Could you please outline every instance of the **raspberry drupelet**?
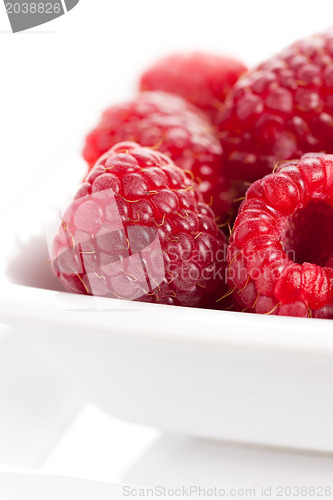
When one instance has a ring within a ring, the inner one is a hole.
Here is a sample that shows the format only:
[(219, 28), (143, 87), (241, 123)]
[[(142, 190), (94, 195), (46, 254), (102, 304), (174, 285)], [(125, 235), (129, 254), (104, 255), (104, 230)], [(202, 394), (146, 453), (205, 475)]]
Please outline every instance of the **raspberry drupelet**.
[(188, 53), (177, 53), (171, 54), (159, 60), (143, 74), (140, 80), (140, 89), (145, 91), (154, 90), (159, 90), (176, 94), (181, 96), (199, 108), (209, 116), (214, 124), (219, 110), (223, 105), (225, 98), (232, 87), (239, 78), (247, 69), (243, 63), (233, 58), (219, 55), (200, 52), (190, 52)]
[(221, 222), (226, 218), (225, 216), (230, 207), (233, 196), (230, 191), (222, 160), (222, 147), (214, 132), (213, 126), (203, 113), (180, 97), (162, 92), (142, 92), (129, 102), (112, 106), (104, 112), (98, 125), (87, 137), (83, 154), (91, 169), (100, 156), (117, 143), (123, 141), (134, 141), (143, 146), (150, 147), (168, 155), (180, 167), (191, 172), (195, 180), (199, 185), (206, 203), (212, 206), (214, 212)]
[(250, 71), (240, 78), (231, 91), (225, 103), (225, 107), (218, 120), (218, 127), (225, 158), (231, 177), (251, 182), (268, 174), (274, 169), (275, 162), (297, 158), (308, 152), (318, 152), (333, 153), (333, 30), (296, 42), (276, 56), (259, 65), (256, 69)]
[(249, 189), (240, 209), (229, 244), (227, 257), (228, 263), (227, 274), (230, 286), (238, 303), (251, 312), (267, 314), (322, 318), (333, 318), (333, 156), (317, 153), (308, 153), (300, 159), (282, 164), (277, 173), (273, 173), (254, 183)]
[(130, 142), (124, 142), (115, 146), (99, 160), (79, 189), (72, 204), (67, 208), (53, 243), (52, 259), (54, 271), (68, 290), (77, 293), (184, 306), (215, 307), (216, 301), (224, 292), (225, 238), (217, 226), (211, 208), (204, 203), (201, 195), (192, 179), (166, 155)]

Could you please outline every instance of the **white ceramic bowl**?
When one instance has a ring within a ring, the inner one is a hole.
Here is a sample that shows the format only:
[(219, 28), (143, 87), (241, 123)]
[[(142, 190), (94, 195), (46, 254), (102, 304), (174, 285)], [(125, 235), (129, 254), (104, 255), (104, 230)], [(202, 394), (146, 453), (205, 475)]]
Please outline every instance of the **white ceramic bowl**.
[[(310, 449), (333, 451), (333, 322), (324, 320), (271, 317), (241, 313), (192, 309), (74, 295), (62, 291), (47, 264), (48, 257), (40, 220), (46, 206), (53, 203), (51, 195), (61, 192), (61, 176), (41, 182), (28, 200), (21, 200), (16, 216), (7, 221), (6, 256), (2, 262), (0, 302), (0, 320), (16, 326), (19, 332), (34, 343), (47, 359), (72, 381), (91, 399), (116, 416), (170, 430), (210, 438)], [(73, 184), (80, 178), (82, 166), (72, 168)], [(18, 234), (20, 238), (19, 251), (17, 245)]]

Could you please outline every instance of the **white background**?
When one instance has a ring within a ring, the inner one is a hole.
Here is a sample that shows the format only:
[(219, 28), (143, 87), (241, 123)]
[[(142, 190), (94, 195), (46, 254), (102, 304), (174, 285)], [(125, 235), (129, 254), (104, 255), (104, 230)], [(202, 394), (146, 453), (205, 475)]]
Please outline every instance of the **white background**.
[[(167, 2), (146, 0), (81, 0), (75, 9), (53, 22), (27, 32), (13, 35), (2, 4), (0, 8), (0, 51), (1, 55), (0, 92), (0, 216), (10, 218), (10, 206), (55, 165), (64, 162), (67, 158), (80, 153), (84, 135), (94, 123), (104, 106), (130, 96), (135, 90), (138, 76), (148, 63), (170, 51), (196, 48), (235, 55), (251, 66), (297, 39), (328, 27), (333, 19), (333, 1), (319, 0), (315, 2), (300, 0), (277, 1), (171, 0)], [(311, 477), (315, 483), (333, 483), (333, 457), (259, 449), (211, 443), (180, 437), (163, 435), (160, 431), (118, 421), (87, 403), (43, 466), (46, 471), (108, 481), (123, 481), (147, 484), (181, 482), (211, 484), (228, 476), (237, 488), (251, 483), (290, 482), (301, 483), (302, 479)]]

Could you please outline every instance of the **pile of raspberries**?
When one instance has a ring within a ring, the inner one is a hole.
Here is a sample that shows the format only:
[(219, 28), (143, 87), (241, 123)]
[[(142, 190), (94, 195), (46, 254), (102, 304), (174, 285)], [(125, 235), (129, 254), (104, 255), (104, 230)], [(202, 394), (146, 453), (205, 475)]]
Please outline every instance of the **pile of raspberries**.
[(75, 293), (163, 304), (249, 312), (263, 314), (333, 319), (333, 30), (297, 42), (250, 71), (240, 62), (230, 58), (202, 53), (173, 54), (158, 61), (140, 77), (137, 95), (129, 101), (114, 105), (104, 111), (97, 126), (86, 137), (83, 156), (88, 168), (73, 201), (63, 214), (51, 249), (53, 269), (67, 290)]

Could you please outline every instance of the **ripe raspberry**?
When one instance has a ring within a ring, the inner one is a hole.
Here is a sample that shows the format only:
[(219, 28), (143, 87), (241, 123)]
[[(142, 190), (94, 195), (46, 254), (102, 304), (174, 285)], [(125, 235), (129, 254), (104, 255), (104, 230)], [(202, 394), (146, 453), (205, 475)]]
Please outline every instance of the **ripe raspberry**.
[(120, 141), (134, 141), (143, 146), (150, 147), (166, 154), (180, 167), (193, 173), (207, 204), (213, 203), (213, 209), (216, 215), (223, 218), (230, 206), (232, 195), (228, 192), (229, 187), (225, 177), (222, 161), (222, 149), (219, 141), (213, 133), (210, 121), (199, 111), (180, 97), (160, 92), (145, 92), (140, 94), (133, 100), (123, 104), (113, 106), (103, 113), (100, 123), (87, 137), (83, 155), (91, 169), (99, 157)]
[(333, 155), (307, 153), (299, 160), (288, 162), (276, 173), (271, 174), (255, 182), (249, 189), (239, 212), (230, 241), (227, 256), (229, 265), (227, 271), (229, 283), (235, 290), (234, 295), (237, 301), (251, 311), (266, 314), (333, 318)]
[(140, 82), (140, 89), (145, 91), (150, 90), (160, 90), (180, 95), (188, 101), (195, 105), (208, 115), (214, 123), (219, 110), (223, 104), (226, 96), (241, 74), (245, 72), (247, 68), (239, 61), (231, 58), (198, 52), (191, 53), (180, 53), (172, 54), (159, 60), (142, 75)]
[(300, 157), (309, 151), (333, 153), (333, 30), (324, 34), (299, 41), (245, 75), (236, 84), (227, 98), (225, 109), (221, 113), (218, 125), (226, 160), (232, 173), (232, 177), (250, 181), (258, 179), (272, 171), (276, 161), (287, 160)]
[(203, 201), (200, 193), (191, 179), (165, 155), (130, 142), (117, 144), (99, 160), (80, 188), (73, 202), (66, 211), (58, 233), (54, 240), (52, 254), (53, 269), (68, 290), (79, 293), (177, 305), (209, 307), (214, 305), (223, 288), (223, 270), (225, 259), (225, 237), (215, 224), (213, 212)]

